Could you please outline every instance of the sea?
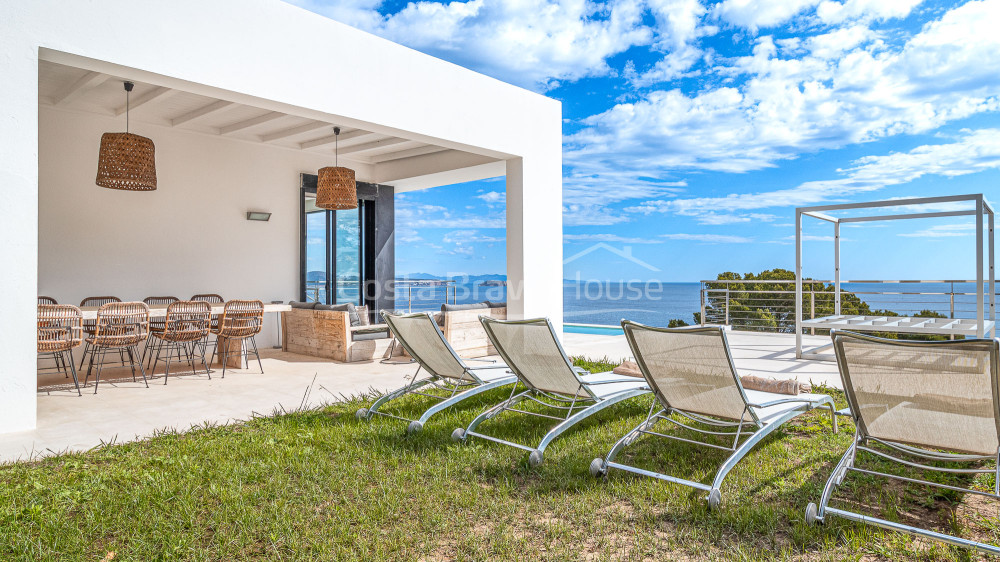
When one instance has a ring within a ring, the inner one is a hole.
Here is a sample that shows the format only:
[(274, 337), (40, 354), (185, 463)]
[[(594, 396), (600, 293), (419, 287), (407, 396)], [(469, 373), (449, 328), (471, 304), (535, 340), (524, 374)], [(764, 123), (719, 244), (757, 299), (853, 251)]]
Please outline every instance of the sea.
[[(563, 285), (564, 321), (569, 324), (618, 325), (623, 318), (654, 326), (665, 326), (674, 318), (690, 324), (694, 324), (694, 314), (701, 309), (701, 284), (697, 282), (649, 282), (565, 281)], [(843, 290), (854, 292), (873, 309), (887, 309), (902, 315), (912, 315), (924, 310), (931, 310), (947, 316), (952, 314), (951, 293), (955, 293), (954, 317), (972, 319), (975, 315), (975, 283), (843, 283)], [(396, 289), (396, 310), (437, 311), (443, 302), (467, 303), (506, 300), (506, 287), (498, 285), (484, 285), (478, 282), (455, 283), (449, 289), (442, 286), (426, 286)]]

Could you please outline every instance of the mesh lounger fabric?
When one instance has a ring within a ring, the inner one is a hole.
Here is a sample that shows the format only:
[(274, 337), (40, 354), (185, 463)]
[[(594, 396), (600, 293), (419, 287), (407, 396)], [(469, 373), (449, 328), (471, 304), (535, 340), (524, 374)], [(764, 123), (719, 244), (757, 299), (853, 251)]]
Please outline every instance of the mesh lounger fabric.
[(707, 330), (668, 332), (637, 327), (629, 330), (636, 347), (635, 352), (637, 359), (645, 366), (655, 393), (664, 404), (683, 411), (731, 420), (740, 420), (744, 415), (746, 403), (741, 393), (741, 387), (735, 374), (721, 330)]
[[(387, 316), (386, 320), (397, 338), (420, 364), (425, 369), (431, 373), (443, 377), (459, 380), (470, 381), (475, 380), (466, 373), (465, 365), (454, 355), (431, 317), (425, 314), (415, 314), (403, 316)], [(491, 373), (490, 377), (498, 376)]]
[(569, 396), (575, 396), (581, 392), (580, 381), (552, 334), (547, 322), (541, 319), (528, 322), (512, 322), (490, 321), (484, 322), (488, 333), (497, 349), (514, 372), (527, 384), (536, 390)]
[(851, 406), (868, 436), (897, 443), (984, 455), (996, 455), (998, 446), (998, 428), (994, 402), (997, 392), (991, 372), (992, 352), (997, 346), (991, 339), (942, 345), (897, 344), (867, 339), (839, 331), (835, 336), (845, 386), (853, 402)]

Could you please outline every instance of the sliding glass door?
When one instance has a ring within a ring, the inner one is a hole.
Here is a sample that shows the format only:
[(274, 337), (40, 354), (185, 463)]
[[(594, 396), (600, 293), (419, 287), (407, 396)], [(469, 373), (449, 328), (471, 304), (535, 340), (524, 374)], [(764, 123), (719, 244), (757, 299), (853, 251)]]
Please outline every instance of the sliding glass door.
[(315, 206), (315, 189), (303, 188), (301, 206), (301, 277), (300, 298), (305, 301), (332, 304), (351, 302), (358, 305), (363, 304), (361, 287), (364, 279), (363, 241), (361, 219), (364, 213), (366, 202), (360, 200), (358, 209), (330, 211)]
[(349, 210), (340, 210), (332, 212), (335, 218), (334, 255), (334, 268), (336, 283), (336, 303), (352, 302), (358, 305), (362, 304), (361, 299), (362, 263), (361, 257), (363, 250), (359, 216), (363, 203), (357, 209)]

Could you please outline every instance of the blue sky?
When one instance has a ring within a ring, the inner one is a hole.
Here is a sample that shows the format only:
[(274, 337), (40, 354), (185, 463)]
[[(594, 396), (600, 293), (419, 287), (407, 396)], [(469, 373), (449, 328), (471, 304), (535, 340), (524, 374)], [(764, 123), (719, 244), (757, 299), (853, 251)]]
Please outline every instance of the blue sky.
[[(1000, 23), (1000, 0), (960, 2), (901, 0), (620, 0), (600, 4), (575, 0), (429, 2), (293, 0), (297, 5), (469, 68), (561, 100), (564, 116), (564, 252), (567, 259), (600, 242), (608, 245), (566, 265), (566, 278), (691, 280), (708, 279), (725, 270), (744, 272), (794, 265), (794, 210), (795, 206), (981, 192), (991, 201), (1000, 201)], [(397, 272), (476, 273), (504, 272), (503, 178), (404, 194), (398, 200)], [(974, 278), (974, 232), (971, 217), (958, 218), (878, 223), (843, 230), (843, 276), (850, 279)], [(832, 276), (831, 228), (817, 223), (807, 230), (806, 275)], [(655, 271), (617, 255), (606, 247), (635, 256)]]

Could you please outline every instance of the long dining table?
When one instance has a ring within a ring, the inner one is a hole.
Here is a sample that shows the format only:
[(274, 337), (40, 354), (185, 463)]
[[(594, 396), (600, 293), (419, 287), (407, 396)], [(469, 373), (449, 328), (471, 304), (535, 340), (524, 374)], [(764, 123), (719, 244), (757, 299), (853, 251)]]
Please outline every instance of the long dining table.
[[(241, 368), (245, 367), (242, 352), (242, 347), (244, 343), (242, 340), (235, 340), (225, 343), (225, 345), (238, 346), (238, 349), (232, 348), (227, 362), (227, 366), (233, 368)], [(290, 311), (292, 306), (285, 304), (271, 304), (265, 303), (263, 307), (263, 313), (274, 313)], [(168, 305), (148, 305), (151, 318), (162, 318), (166, 317)], [(83, 320), (96, 320), (99, 307), (80, 307), (82, 314)], [(224, 311), (225, 303), (210, 303), (212, 315), (222, 315)], [(223, 354), (216, 352), (218, 357), (217, 361), (221, 364)]]

